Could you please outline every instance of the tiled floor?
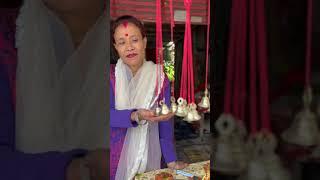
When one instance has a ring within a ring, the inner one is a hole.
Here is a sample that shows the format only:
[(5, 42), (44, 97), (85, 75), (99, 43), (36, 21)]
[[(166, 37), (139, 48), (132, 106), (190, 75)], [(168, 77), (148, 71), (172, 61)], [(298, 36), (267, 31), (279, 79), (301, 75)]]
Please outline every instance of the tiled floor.
[(212, 142), (212, 135), (208, 134), (204, 134), (203, 138), (198, 137), (196, 138), (190, 139), (180, 140), (176, 142), (177, 155), (179, 160), (182, 160), (189, 163), (193, 163), (203, 161), (209, 160), (210, 159), (210, 155), (212, 151), (212, 146), (210, 142)]
[[(176, 147), (178, 159), (189, 163), (193, 163), (210, 160), (210, 155), (213, 149), (212, 147), (213, 137), (210, 133), (210, 117), (207, 115), (205, 120), (202, 113), (202, 120), (198, 121), (191, 124), (184, 121), (180, 118), (175, 118), (175, 129)], [(199, 134), (201, 130), (203, 133)]]

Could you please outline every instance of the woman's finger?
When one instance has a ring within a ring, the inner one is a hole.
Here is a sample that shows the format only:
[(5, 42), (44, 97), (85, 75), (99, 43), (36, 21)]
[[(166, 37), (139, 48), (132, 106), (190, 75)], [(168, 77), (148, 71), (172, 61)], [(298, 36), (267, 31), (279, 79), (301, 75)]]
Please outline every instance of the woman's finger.
[(172, 117), (173, 117), (174, 114), (172, 113), (170, 113), (166, 115), (161, 115), (152, 117), (151, 116), (149, 120), (152, 121), (166, 121), (170, 119)]

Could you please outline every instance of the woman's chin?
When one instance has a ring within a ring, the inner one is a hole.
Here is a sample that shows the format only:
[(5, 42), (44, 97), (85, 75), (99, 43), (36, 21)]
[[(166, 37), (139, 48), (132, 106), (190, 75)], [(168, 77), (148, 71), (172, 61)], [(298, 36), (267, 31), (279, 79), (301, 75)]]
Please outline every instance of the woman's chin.
[(141, 61), (142, 63), (142, 61), (136, 58), (126, 58), (125, 61), (126, 64), (130, 66), (136, 66), (140, 64)]

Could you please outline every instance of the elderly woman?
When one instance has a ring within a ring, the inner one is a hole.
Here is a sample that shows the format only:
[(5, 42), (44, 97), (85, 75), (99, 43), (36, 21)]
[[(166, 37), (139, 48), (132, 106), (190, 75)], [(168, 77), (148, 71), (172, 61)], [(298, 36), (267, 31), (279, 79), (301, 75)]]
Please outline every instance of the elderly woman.
[(109, 145), (107, 137), (106, 96), (105, 82), (103, 75), (107, 57), (105, 41), (106, 37), (106, 18), (103, 12), (104, 1), (98, 0), (25, 0), (19, 12), (6, 12), (1, 9), (0, 22), (0, 148), (0, 180), (56, 180), (107, 179), (107, 150)]
[[(119, 56), (119, 58), (115, 66), (111, 66), (110, 83), (112, 90), (110, 93), (110, 119), (111, 133), (110, 152), (111, 180), (132, 180), (136, 174), (161, 168), (161, 156), (166, 163), (168, 167), (174, 169), (179, 169), (184, 168), (187, 164), (177, 160), (174, 146), (173, 123), (171, 119), (173, 112), (166, 115), (156, 115), (154, 109), (160, 97), (160, 92), (164, 92), (165, 102), (169, 106), (170, 92), (170, 84), (165, 76), (154, 63), (145, 59), (147, 40), (144, 28), (141, 22), (133, 16), (123, 16), (114, 21), (112, 31), (114, 46)], [(157, 86), (158, 81), (159, 91), (155, 91)]]

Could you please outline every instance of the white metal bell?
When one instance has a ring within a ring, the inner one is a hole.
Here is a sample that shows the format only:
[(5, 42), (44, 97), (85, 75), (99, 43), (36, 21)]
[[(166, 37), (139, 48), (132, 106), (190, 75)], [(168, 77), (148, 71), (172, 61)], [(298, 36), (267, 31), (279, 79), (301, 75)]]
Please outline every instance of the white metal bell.
[(177, 105), (175, 101), (175, 99), (172, 95), (171, 100), (171, 112), (175, 113), (177, 110)]
[(180, 97), (179, 99), (178, 97), (177, 103), (178, 101), (178, 106), (175, 114), (180, 117), (186, 117), (187, 115), (187, 109), (186, 109), (187, 107), (185, 106), (184, 99)]
[(228, 114), (221, 114), (215, 123), (215, 126), (217, 130), (219, 135), (217, 141), (216, 147), (213, 154), (213, 169), (222, 172), (239, 173), (239, 165), (235, 156), (233, 148), (232, 137), (232, 132), (234, 131), (235, 127), (235, 122), (232, 116)]
[(319, 134), (318, 125), (316, 118), (316, 114), (314, 113), (310, 110), (310, 106), (312, 99), (312, 95), (311, 88), (307, 88), (304, 93), (303, 98), (304, 107), (303, 108), (295, 117), (292, 123), (288, 129), (283, 132), (281, 136), (283, 140), (290, 143), (299, 145), (304, 146), (309, 146), (316, 145), (318, 142), (318, 138)]
[(201, 119), (202, 118), (199, 114), (197, 110), (197, 105), (195, 103), (191, 103), (190, 105), (191, 111), (193, 114), (194, 121), (197, 121)]
[(208, 91), (209, 90), (205, 89), (204, 95), (201, 100), (201, 102), (197, 105), (202, 108), (207, 109), (210, 107), (210, 101), (208, 95)]
[(168, 114), (170, 110), (169, 109), (167, 105), (165, 104), (163, 100), (162, 99), (159, 103), (160, 107), (161, 105), (161, 110), (160, 114), (164, 115)]
[(187, 121), (188, 122), (193, 122), (194, 120), (194, 113), (193, 113), (191, 108), (190, 105), (190, 103), (186, 109), (188, 110), (187, 115), (183, 120)]
[(161, 113), (161, 108), (160, 107), (156, 107), (155, 111), (157, 116), (159, 116)]

